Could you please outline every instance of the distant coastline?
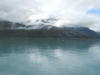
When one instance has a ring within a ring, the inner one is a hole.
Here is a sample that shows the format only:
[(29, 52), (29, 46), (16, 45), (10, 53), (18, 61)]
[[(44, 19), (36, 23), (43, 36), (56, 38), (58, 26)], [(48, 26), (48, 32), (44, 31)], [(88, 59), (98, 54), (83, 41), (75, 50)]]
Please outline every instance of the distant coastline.
[(73, 38), (75, 39), (80, 38), (84, 38), (82, 39), (87, 38), (100, 38), (99, 35), (94, 32), (95, 34), (95, 35), (91, 33), (90, 35), (90, 33), (82, 34), (76, 33), (78, 34), (70, 32), (69, 32), (65, 30), (57, 30), (55, 29), (51, 30), (53, 29), (49, 30), (42, 29), (38, 30), (0, 30), (0, 37), (4, 37), (2, 38), (6, 37), (10, 38), (8, 37), (13, 38), (51, 38), (49, 39), (56, 38), (69, 38), (73, 39)]

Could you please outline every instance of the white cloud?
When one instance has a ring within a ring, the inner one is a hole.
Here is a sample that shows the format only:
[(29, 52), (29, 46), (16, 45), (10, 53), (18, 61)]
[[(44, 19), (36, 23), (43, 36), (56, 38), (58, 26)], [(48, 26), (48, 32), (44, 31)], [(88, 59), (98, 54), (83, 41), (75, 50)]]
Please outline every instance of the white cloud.
[(4, 0), (0, 1), (0, 18), (2, 18), (2, 19), (11, 21), (16, 22), (26, 22), (28, 20), (34, 21), (32, 20), (37, 19), (42, 19), (50, 17), (52, 17), (60, 19), (57, 23), (53, 24), (59, 26), (63, 25), (70, 26), (81, 26), (88, 27), (94, 30), (100, 31), (100, 26), (99, 28), (100, 22), (100, 17), (99, 15), (87, 14), (86, 14), (88, 10), (92, 10), (90, 9), (96, 8), (100, 9), (100, 0)]

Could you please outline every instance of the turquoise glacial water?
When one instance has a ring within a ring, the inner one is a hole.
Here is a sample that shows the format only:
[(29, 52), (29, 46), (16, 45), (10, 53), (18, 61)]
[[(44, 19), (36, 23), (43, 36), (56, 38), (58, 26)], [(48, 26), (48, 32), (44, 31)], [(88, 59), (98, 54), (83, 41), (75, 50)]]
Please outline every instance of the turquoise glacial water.
[(100, 75), (100, 40), (98, 39), (32, 39), (14, 38), (0, 38), (0, 75)]

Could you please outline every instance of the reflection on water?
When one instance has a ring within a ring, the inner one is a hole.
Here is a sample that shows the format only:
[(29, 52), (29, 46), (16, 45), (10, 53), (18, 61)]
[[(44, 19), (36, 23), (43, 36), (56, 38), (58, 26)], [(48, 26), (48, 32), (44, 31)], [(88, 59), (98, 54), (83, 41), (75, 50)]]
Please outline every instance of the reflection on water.
[(22, 39), (0, 38), (0, 75), (100, 75), (100, 40), (98, 39), (62, 39)]

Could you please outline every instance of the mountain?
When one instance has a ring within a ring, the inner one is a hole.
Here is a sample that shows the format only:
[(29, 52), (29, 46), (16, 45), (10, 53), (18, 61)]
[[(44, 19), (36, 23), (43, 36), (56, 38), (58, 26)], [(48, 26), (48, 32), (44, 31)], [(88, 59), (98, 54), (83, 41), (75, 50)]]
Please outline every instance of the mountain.
[[(7, 21), (0, 21), (0, 37), (13, 37), (28, 38), (100, 38), (100, 35), (98, 34), (94, 31), (89, 29), (90, 28), (84, 27), (63, 27), (65, 26), (61, 27), (58, 27), (50, 25), (43, 24), (37, 25), (27, 25), (20, 23), (15, 23)], [(41, 20), (46, 23), (51, 20)]]
[(100, 35), (100, 32), (96, 32), (96, 33)]

